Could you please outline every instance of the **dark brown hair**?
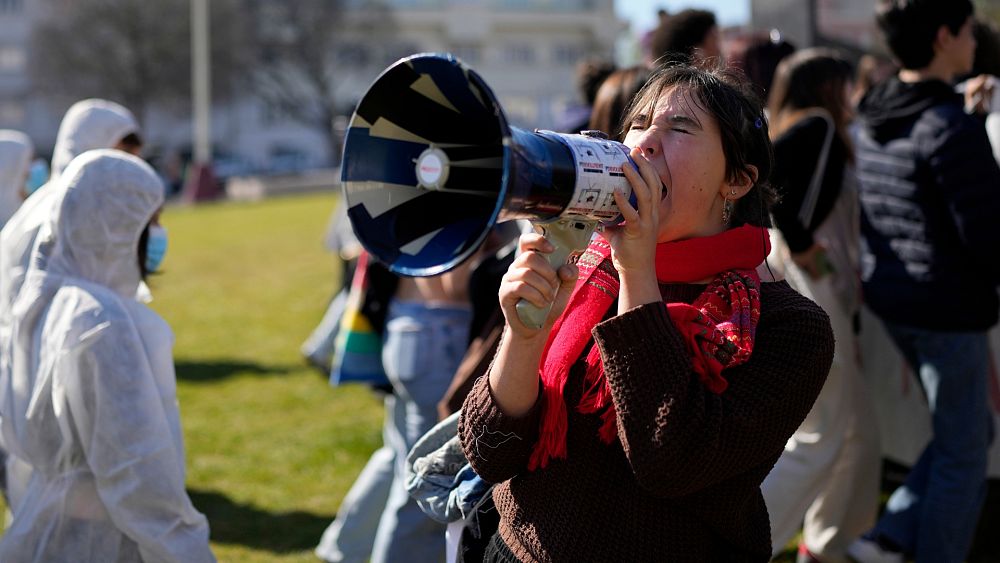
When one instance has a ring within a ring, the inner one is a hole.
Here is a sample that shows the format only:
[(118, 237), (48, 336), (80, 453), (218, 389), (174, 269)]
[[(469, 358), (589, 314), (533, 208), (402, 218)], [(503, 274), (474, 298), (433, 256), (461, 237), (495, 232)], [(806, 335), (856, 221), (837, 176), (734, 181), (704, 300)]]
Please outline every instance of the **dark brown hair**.
[(141, 279), (146, 281), (150, 273), (146, 267), (148, 236), (149, 238), (149, 230), (150, 226), (148, 223), (140, 235), (138, 246), (138, 256), (137, 256)]
[(876, 8), (876, 21), (891, 51), (904, 69), (921, 69), (927, 67), (934, 59), (934, 43), (940, 26), (946, 26), (953, 36), (957, 35), (966, 21), (974, 12), (974, 6), (970, 0), (880, 0)]
[(649, 70), (643, 66), (635, 66), (615, 71), (603, 82), (598, 90), (594, 101), (588, 129), (604, 131), (610, 138), (620, 141), (624, 138), (625, 127), (622, 120), (626, 108), (645, 83), (649, 75)]
[(813, 108), (825, 110), (832, 118), (838, 136), (845, 146), (851, 147), (847, 126), (851, 118), (848, 98), (846, 89), (853, 77), (854, 72), (849, 62), (833, 49), (811, 48), (796, 52), (783, 60), (778, 66), (768, 101), (768, 108), (773, 128), (772, 135), (778, 137), (793, 124), (786, 119), (788, 112)]
[(748, 36), (741, 42), (737, 42), (735, 48), (730, 51), (727, 62), (732, 67), (740, 69), (755, 86), (759, 95), (766, 98), (771, 89), (776, 69), (781, 60), (795, 52), (796, 47), (784, 39), (776, 32), (770, 33), (755, 33)]
[(576, 70), (576, 77), (578, 90), (583, 98), (583, 101), (588, 105), (593, 105), (598, 91), (603, 82), (614, 72), (615, 68), (613, 64), (607, 61), (596, 59), (588, 59), (578, 63)]
[(743, 175), (753, 178), (750, 165), (757, 169), (756, 181), (745, 196), (736, 201), (730, 225), (736, 227), (746, 224), (770, 227), (769, 209), (778, 198), (768, 181), (773, 165), (773, 150), (761, 102), (749, 82), (739, 71), (727, 69), (703, 69), (688, 65), (671, 65), (656, 71), (634, 99), (626, 113), (625, 124), (630, 128), (633, 124), (648, 127), (658, 100), (665, 94), (675, 88), (680, 88), (695, 105), (714, 118), (719, 128), (722, 147), (726, 162), (726, 179), (732, 181)]
[(136, 150), (142, 147), (143, 141), (137, 132), (131, 132), (121, 139), (118, 144), (123, 151), (129, 152)]
[(992, 21), (977, 18), (974, 23), (973, 31), (977, 44), (975, 52), (972, 75), (987, 74), (1000, 77), (1000, 32)]
[(715, 15), (710, 11), (694, 9), (686, 9), (671, 16), (654, 31), (651, 42), (651, 54), (653, 59), (659, 63), (665, 64), (678, 63), (691, 63), (695, 48), (701, 45), (712, 28), (717, 26)]

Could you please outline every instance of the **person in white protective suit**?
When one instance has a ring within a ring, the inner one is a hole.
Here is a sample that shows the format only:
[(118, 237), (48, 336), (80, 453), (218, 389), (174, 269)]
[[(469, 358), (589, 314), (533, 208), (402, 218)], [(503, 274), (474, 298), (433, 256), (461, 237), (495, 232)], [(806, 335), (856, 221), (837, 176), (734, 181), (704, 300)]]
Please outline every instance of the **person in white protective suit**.
[(30, 138), (22, 132), (8, 129), (0, 131), (0, 229), (5, 224), (21, 205), (22, 201), (22, 195), (30, 168), (34, 149)]
[(0, 406), (4, 415), (2, 432), (10, 454), (27, 462), (33, 471), (23, 498), (14, 500), (14, 519), (0, 541), (0, 562), (39, 563), (55, 561), (212, 563), (207, 519), (194, 508), (185, 490), (185, 464), (172, 357), (173, 332), (158, 315), (133, 298), (144, 273), (146, 232), (164, 197), (161, 182), (146, 162), (120, 151), (104, 150), (86, 152), (67, 167), (57, 183), (64, 195), (49, 224), (56, 238), (44, 265), (33, 262), (11, 310), (11, 339), (0, 344), (9, 363), (0, 367)]
[[(52, 162), (49, 182), (37, 190), (13, 215), (0, 233), (0, 326), (4, 323), (8, 313), (7, 309), (19, 290), (28, 266), (28, 260), (39, 236), (41, 227), (52, 214), (61, 196), (56, 180), (74, 157), (89, 150), (115, 148), (137, 155), (142, 148), (138, 135), (139, 127), (132, 113), (120, 104), (100, 99), (87, 99), (76, 103), (66, 112), (58, 132)], [(51, 237), (51, 233), (41, 233), (43, 240)]]
[[(28, 137), (24, 133), (13, 130), (0, 130), (0, 227), (2, 227), (18, 208), (22, 201), (21, 194), (24, 188), (33, 152), (33, 145)], [(7, 456), (0, 439), (0, 492), (7, 499), (7, 479), (6, 470)]]

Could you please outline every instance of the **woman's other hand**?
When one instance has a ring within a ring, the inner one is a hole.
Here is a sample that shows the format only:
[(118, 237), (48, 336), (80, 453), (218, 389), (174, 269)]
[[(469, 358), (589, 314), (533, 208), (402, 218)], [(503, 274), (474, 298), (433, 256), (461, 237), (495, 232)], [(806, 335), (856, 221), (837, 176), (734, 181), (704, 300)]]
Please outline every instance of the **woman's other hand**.
[(620, 191), (616, 190), (614, 194), (615, 201), (625, 221), (620, 225), (605, 228), (604, 235), (612, 247), (612, 259), (617, 270), (624, 276), (628, 272), (653, 272), (658, 232), (659, 206), (663, 191), (663, 186), (656, 172), (637, 147), (631, 150), (631, 157), (638, 167), (638, 172), (634, 167), (626, 165), (622, 167), (626, 178), (630, 182), (636, 201), (636, 207), (631, 206), (628, 198)]
[(970, 79), (966, 84), (966, 88), (964, 92), (965, 104), (966, 111), (970, 113), (987, 114), (995, 110), (1000, 110), (1000, 108), (990, 108), (990, 102), (992, 99), (995, 86), (995, 81), (988, 75), (983, 74)]
[(655, 272), (656, 249), (659, 230), (659, 213), (664, 187), (654, 168), (643, 155), (639, 148), (632, 148), (631, 155), (638, 168), (623, 165), (623, 170), (635, 196), (636, 206), (632, 206), (626, 196), (618, 190), (613, 194), (624, 219), (623, 224), (604, 228), (604, 235), (612, 248), (612, 259), (621, 281), (621, 290), (619, 296), (619, 313), (637, 306), (661, 300)]

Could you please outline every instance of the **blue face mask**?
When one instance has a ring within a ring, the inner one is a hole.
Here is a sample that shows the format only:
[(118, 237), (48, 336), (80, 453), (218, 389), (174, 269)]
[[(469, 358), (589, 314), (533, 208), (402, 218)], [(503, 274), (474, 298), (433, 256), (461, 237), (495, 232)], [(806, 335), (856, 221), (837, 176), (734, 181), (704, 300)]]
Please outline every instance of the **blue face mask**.
[(150, 225), (148, 231), (145, 266), (148, 273), (156, 272), (160, 267), (167, 251), (168, 243), (167, 232), (165, 228), (159, 225)]
[(49, 169), (44, 160), (37, 159), (31, 163), (27, 180), (25, 186), (25, 193), (29, 196), (48, 181), (49, 173)]

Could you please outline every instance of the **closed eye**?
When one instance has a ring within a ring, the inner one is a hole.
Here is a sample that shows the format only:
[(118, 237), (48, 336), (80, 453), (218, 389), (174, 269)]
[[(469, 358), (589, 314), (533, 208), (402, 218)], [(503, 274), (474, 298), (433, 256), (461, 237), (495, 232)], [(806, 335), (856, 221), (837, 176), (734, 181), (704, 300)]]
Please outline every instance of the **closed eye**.
[(647, 127), (648, 119), (648, 115), (640, 114), (635, 116), (629, 125), (630, 130), (642, 130)]
[(697, 119), (681, 114), (676, 114), (669, 117), (668, 121), (672, 130), (685, 134), (692, 134), (691, 131), (696, 130), (702, 130), (701, 124)]

